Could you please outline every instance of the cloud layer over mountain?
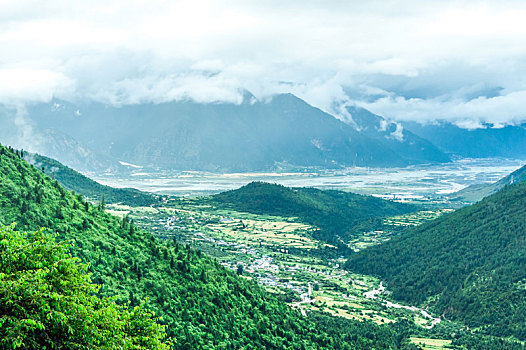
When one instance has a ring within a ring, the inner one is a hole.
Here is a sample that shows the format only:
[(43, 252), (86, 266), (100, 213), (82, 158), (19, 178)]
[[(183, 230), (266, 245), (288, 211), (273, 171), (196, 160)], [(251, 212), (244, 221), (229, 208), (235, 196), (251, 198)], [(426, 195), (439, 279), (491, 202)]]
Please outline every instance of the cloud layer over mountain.
[(75, 2), (55, 1), (3, 1), (0, 17), (0, 103), (21, 104), (32, 101), (48, 101), (53, 97), (72, 100), (89, 99), (116, 104), (192, 99), (199, 102), (225, 101), (240, 103), (245, 88), (261, 99), (276, 93), (290, 92), (331, 113), (341, 113), (343, 104), (356, 104), (395, 119), (427, 121), (444, 118), (472, 128), (485, 121), (498, 125), (526, 120), (526, 25), (526, 3), (519, 1), (482, 2), (476, 1), (443, 1), (439, 2), (403, 1), (278, 1), (250, 2), (238, 0), (224, 1), (125, 1), (97, 2), (80, 0)]

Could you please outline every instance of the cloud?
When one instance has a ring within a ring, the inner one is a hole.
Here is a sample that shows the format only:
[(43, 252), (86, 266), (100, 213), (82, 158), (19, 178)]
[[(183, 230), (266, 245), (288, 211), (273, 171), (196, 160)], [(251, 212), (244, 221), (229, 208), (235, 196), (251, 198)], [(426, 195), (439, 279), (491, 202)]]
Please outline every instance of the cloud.
[(92, 99), (115, 105), (146, 103), (151, 102), (158, 103), (167, 102), (175, 100), (190, 100), (201, 103), (222, 102), (237, 104), (243, 102), (243, 91), (239, 88), (239, 84), (235, 79), (227, 78), (221, 75), (213, 76), (209, 76), (197, 73), (181, 74), (156, 77), (127, 78), (115, 82), (111, 82), (106, 86), (98, 91), (94, 92), (89, 95)]
[(483, 123), (492, 123), (497, 127), (508, 124), (517, 124), (526, 120), (526, 111), (523, 104), (526, 99), (526, 90), (514, 91), (507, 94), (491, 97), (482, 96), (468, 100), (435, 98), (431, 99), (413, 98), (406, 99), (400, 96), (391, 96), (383, 97), (369, 103), (354, 101), (359, 105), (381, 115), (387, 115), (397, 120), (431, 122), (438, 120), (445, 120), (453, 122), (462, 127), (471, 129), (481, 127)]
[(390, 1), (281, 1), (249, 2), (240, 0), (150, 1), (110, 1), (102, 3), (84, 0), (69, 2), (55, 0), (45, 1), (3, 1), (0, 20), (0, 103), (47, 101), (54, 97), (69, 99), (93, 99), (115, 104), (168, 101), (174, 99), (191, 99), (201, 102), (241, 102), (243, 89), (247, 89), (263, 100), (274, 93), (292, 92), (325, 111), (343, 114), (342, 104), (356, 103), (395, 119), (430, 120), (441, 119), (478, 122), (513, 123), (525, 119), (521, 112), (526, 105), (521, 99), (526, 88), (526, 32), (523, 20), (526, 16), (526, 4), (521, 1), (484, 2), (458, 1), (423, 2), (414, 0)]
[(49, 101), (55, 95), (60, 94), (67, 89), (72, 87), (73, 83), (72, 80), (62, 74), (47, 69), (21, 68), (5, 68), (0, 70), (0, 95), (3, 103), (14, 104), (21, 103), (24, 101), (36, 101), (40, 102)]
[(10, 106), (2, 106), (0, 109), (0, 125), (2, 126), (0, 129), (0, 140), (2, 144), (7, 144), (20, 149), (24, 149), (31, 152), (34, 152), (40, 149), (43, 141), (40, 133), (35, 132), (33, 125), (26, 117), (27, 113), (23, 105), (12, 105)]

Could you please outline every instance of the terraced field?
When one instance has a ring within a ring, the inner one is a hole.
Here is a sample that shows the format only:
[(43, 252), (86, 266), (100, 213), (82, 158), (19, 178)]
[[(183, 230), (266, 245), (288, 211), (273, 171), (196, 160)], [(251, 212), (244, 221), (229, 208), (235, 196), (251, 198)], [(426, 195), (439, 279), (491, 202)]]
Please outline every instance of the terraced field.
[(355, 252), (374, 245), (380, 244), (388, 240), (402, 229), (406, 227), (415, 226), (419, 225), (427, 221), (434, 220), (440, 216), (455, 211), (452, 209), (437, 209), (433, 210), (424, 210), (412, 213), (385, 218), (382, 223), (382, 226), (375, 230), (363, 232), (355, 238), (349, 241), (348, 246)]
[(384, 225), (393, 226), (399, 226), (403, 227), (412, 226), (416, 226), (422, 224), (423, 222), (435, 219), (444, 214), (455, 211), (452, 209), (439, 209), (435, 210), (425, 210), (403, 215), (395, 216), (388, 218), (384, 219)]

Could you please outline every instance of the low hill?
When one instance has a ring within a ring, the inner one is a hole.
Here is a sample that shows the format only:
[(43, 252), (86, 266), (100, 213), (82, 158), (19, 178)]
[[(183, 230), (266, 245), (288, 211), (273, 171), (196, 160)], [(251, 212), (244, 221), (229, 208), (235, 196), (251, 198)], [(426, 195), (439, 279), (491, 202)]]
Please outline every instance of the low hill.
[(302, 221), (320, 228), (317, 238), (337, 244), (341, 241), (337, 238), (346, 239), (353, 235), (353, 230), (358, 225), (368, 220), (416, 211), (417, 207), (413, 205), (398, 203), (368, 196), (333, 190), (321, 190), (313, 188), (290, 188), (280, 185), (261, 182), (253, 182), (239, 189), (221, 193), (211, 197), (211, 201), (217, 205), (225, 206), (240, 211), (258, 214), (263, 214), (298, 218)]
[(506, 186), (513, 184), (522, 182), (526, 180), (526, 166), (523, 166), (505, 177), (494, 183), (486, 184), (475, 184), (467, 187), (461, 190), (450, 195), (449, 199), (453, 201), (469, 202), (473, 203), (479, 201), (485, 197), (486, 197), (497, 192)]
[(70, 241), (74, 244), (71, 250), (72, 255), (89, 264), (93, 282), (102, 286), (100, 295), (114, 297), (119, 304), (131, 303), (132, 307), (148, 297), (148, 305), (167, 326), (167, 334), (176, 339), (175, 349), (314, 349), (331, 348), (354, 349), (389, 349), (399, 347), (401, 340), (394, 331), (386, 326), (380, 327), (370, 323), (348, 321), (345, 334), (322, 323), (316, 323), (265, 291), (254, 282), (248, 281), (225, 269), (215, 260), (173, 241), (161, 241), (127, 221), (107, 214), (102, 206), (94, 206), (85, 201), (82, 196), (66, 190), (56, 181), (22, 159), (20, 152), (0, 146), (0, 225), (16, 222), (19, 230), (29, 231), (45, 227), (58, 234), (56, 239)]
[(57, 180), (64, 187), (77, 193), (82, 194), (92, 200), (102, 201), (103, 196), (106, 203), (123, 203), (135, 206), (147, 206), (158, 202), (158, 196), (131, 188), (115, 188), (103, 185), (70, 168), (51, 158), (32, 153), (24, 152), (22, 157), (49, 176)]
[(475, 205), (469, 206), (413, 229), (379, 246), (371, 247), (351, 256), (346, 265), (348, 269), (356, 272), (377, 275), (386, 281), (388, 290), (392, 291), (393, 297), (410, 303), (429, 306), (432, 310), (446, 318), (462, 320), (471, 327), (499, 336), (514, 336), (522, 340), (526, 339), (526, 247), (526, 182), (505, 187), (499, 192), (484, 199)]

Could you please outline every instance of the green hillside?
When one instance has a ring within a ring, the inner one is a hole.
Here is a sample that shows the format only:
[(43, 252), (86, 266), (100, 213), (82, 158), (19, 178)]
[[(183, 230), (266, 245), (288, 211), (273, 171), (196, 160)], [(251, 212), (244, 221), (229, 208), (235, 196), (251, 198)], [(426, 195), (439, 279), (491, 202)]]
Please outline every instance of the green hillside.
[(84, 195), (92, 200), (101, 201), (103, 197), (107, 203), (124, 203), (136, 206), (147, 206), (159, 201), (156, 195), (129, 188), (115, 188), (103, 185), (85, 176), (53, 159), (37, 154), (23, 152), (23, 158), (45, 173), (49, 176), (54, 178), (63, 186), (68, 189)]
[(281, 185), (258, 182), (253, 182), (241, 188), (215, 195), (210, 199), (213, 203), (241, 211), (257, 214), (264, 214), (288, 217), (295, 217), (320, 229), (317, 238), (337, 244), (341, 244), (339, 237), (346, 239), (352, 236), (360, 224), (383, 217), (403, 214), (417, 210), (417, 206), (388, 201), (374, 197), (332, 190), (323, 191), (313, 188), (288, 188)]
[(101, 296), (114, 296), (118, 303), (124, 304), (130, 301), (133, 307), (148, 298), (148, 305), (162, 320), (167, 326), (167, 334), (176, 339), (175, 349), (259, 349), (263, 348), (288, 349), (312, 349), (331, 348), (354, 349), (381, 349), (398, 348), (402, 340), (395, 331), (385, 326), (377, 326), (368, 322), (349, 321), (343, 327), (334, 328), (321, 317), (315, 321), (301, 316), (298, 312), (265, 291), (253, 282), (246, 280), (219, 265), (216, 261), (196, 251), (172, 241), (161, 241), (127, 221), (108, 215), (102, 206), (94, 206), (88, 203), (80, 196), (66, 190), (56, 182), (22, 159), (19, 154), (0, 145), (0, 225), (17, 221), (19, 230), (33, 230), (42, 226), (58, 233), (58, 240), (71, 240), (74, 245), (71, 249), (72, 254), (90, 264), (89, 270), (95, 283), (102, 284)]
[(526, 339), (526, 257), (526, 182), (510, 186), (472, 206), (464, 208), (416, 228), (382, 245), (366, 249), (354, 255), (348, 260), (347, 268), (357, 272), (377, 275), (384, 279), (394, 298), (416, 304), (430, 305), (432, 310), (448, 319), (460, 319), (471, 327), (498, 336), (514, 336), (522, 340)]
[(67, 252), (68, 245), (63, 242), (56, 242), (53, 236), (40, 230), (28, 233), (16, 232), (12, 227), (0, 227), (0, 345), (2, 349), (86, 349), (169, 350), (169, 344), (163, 344), (162, 340), (165, 336), (164, 327), (155, 323), (150, 312), (144, 309), (142, 305), (129, 310), (127, 306), (119, 306), (110, 298), (97, 296), (99, 287), (92, 283), (87, 271), (87, 265), (80, 263)]

